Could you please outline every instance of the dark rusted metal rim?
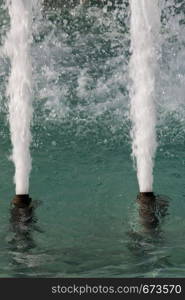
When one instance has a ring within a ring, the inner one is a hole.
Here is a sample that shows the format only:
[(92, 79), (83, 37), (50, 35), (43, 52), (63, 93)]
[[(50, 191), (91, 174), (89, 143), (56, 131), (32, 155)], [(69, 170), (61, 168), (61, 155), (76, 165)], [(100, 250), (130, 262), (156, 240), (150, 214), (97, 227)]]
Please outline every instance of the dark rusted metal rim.
[(140, 192), (137, 198), (138, 201), (144, 203), (154, 202), (156, 199), (156, 197), (154, 193), (152, 192)]
[(13, 205), (16, 205), (14, 206), (22, 208), (26, 207), (29, 207), (31, 204), (32, 199), (29, 196), (29, 194), (22, 194), (18, 195), (15, 195), (15, 196), (12, 201)]

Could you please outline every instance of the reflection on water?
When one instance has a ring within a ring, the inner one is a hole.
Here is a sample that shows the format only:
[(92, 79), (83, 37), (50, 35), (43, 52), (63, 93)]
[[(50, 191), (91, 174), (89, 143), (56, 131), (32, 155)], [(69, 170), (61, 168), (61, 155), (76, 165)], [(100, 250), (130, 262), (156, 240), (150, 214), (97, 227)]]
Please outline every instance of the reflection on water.
[(164, 218), (168, 213), (169, 199), (166, 197), (160, 196), (156, 196), (152, 193), (143, 193), (146, 194), (152, 194), (148, 196), (142, 195), (142, 193), (138, 196), (137, 201), (139, 205), (138, 210), (139, 208), (139, 215), (140, 223), (142, 226), (144, 231), (150, 233), (152, 236), (152, 234), (156, 234), (160, 232), (160, 225)]
[(9, 249), (11, 254), (12, 266), (13, 269), (16, 273), (16, 268), (20, 269), (20, 267), (28, 267), (35, 263), (31, 260), (35, 257), (31, 255), (31, 250), (37, 247), (35, 240), (34, 242), (33, 233), (35, 231), (41, 232), (37, 224), (37, 218), (35, 214), (35, 210), (39, 203), (33, 200), (32, 205), (22, 208), (21, 207), (13, 206), (10, 211), (10, 231), (12, 235), (8, 242), (9, 244)]
[(35, 247), (34, 242), (32, 236), (33, 225), (36, 223), (36, 219), (34, 215), (34, 209), (32, 206), (30, 207), (21, 208), (17, 207), (13, 207), (11, 210), (11, 214), (10, 221), (11, 229), (14, 234), (13, 238), (10, 242), (12, 246), (12, 248), (21, 250), (23, 252), (32, 248)]
[[(171, 253), (167, 251), (169, 235), (165, 228), (165, 220), (168, 213), (168, 201), (163, 197), (161, 201), (156, 201), (155, 211), (153, 205), (148, 205), (137, 202), (135, 205), (135, 211), (132, 220), (135, 225), (134, 229), (130, 231), (129, 219), (125, 219), (129, 212), (124, 204), (121, 213), (119, 206), (111, 205), (112, 209), (106, 208), (102, 209), (102, 201), (96, 204), (97, 206), (95, 210), (95, 204), (88, 208), (88, 213), (90, 207), (90, 214), (87, 215), (86, 207), (79, 203), (73, 203), (74, 211), (69, 204), (64, 207), (61, 200), (61, 205), (56, 203), (55, 212), (57, 206), (57, 214), (53, 217), (54, 210), (45, 203), (37, 212), (39, 222), (44, 231), (41, 231), (38, 227), (38, 221), (35, 215), (35, 209), (20, 210), (14, 209), (11, 210), (10, 227), (8, 250), (8, 269), (4, 268), (8, 272), (9, 276), (16, 277), (128, 277), (158, 277), (162, 274), (162, 270), (173, 270), (175, 267)], [(82, 214), (79, 218), (79, 212), (75, 208), (80, 205)], [(157, 219), (158, 217), (158, 222), (150, 222), (153, 218), (154, 212)], [(43, 219), (47, 209), (50, 213)], [(51, 214), (51, 220), (48, 218)], [(49, 222), (46, 224), (46, 218)]]
[[(140, 263), (138, 266), (138, 271), (148, 273), (152, 276), (157, 277), (157, 270), (159, 270), (165, 266), (171, 266), (168, 254), (163, 254), (163, 251), (157, 249), (162, 249), (165, 245), (165, 234), (163, 231), (162, 226), (168, 213), (169, 202), (169, 198), (165, 196), (156, 196), (151, 193), (147, 193), (152, 194), (146, 197), (141, 194), (137, 196), (137, 211), (136, 213), (138, 216), (137, 224), (135, 224), (135, 228), (131, 230), (128, 234), (129, 235), (128, 248), (134, 258), (140, 261)], [(150, 270), (154, 270), (151, 273)], [(145, 264), (142, 263), (145, 262)]]

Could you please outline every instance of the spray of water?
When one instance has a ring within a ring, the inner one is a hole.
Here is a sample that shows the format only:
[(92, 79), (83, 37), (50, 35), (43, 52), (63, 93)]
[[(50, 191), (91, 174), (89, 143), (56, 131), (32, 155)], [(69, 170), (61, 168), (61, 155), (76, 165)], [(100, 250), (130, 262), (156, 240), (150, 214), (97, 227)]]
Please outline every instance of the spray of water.
[(156, 150), (157, 143), (156, 142), (156, 132), (155, 128), (156, 124), (155, 103), (155, 78), (157, 62), (156, 47), (159, 43), (160, 13), (158, 5), (158, 1), (144, 0), (130, 0), (131, 14), (131, 48), (132, 54), (130, 62), (130, 76), (132, 80), (131, 97), (131, 118), (133, 126), (131, 134), (133, 142), (132, 147), (133, 155), (136, 160), (138, 181), (139, 183), (140, 192), (151, 192), (153, 188), (153, 162)]
[(7, 94), (9, 98), (9, 118), (11, 137), (13, 148), (12, 155), (12, 159), (15, 165), (15, 174), (16, 194), (27, 194), (29, 189), (29, 176), (31, 168), (31, 158), (29, 149), (31, 140), (30, 124), (32, 119), (32, 70), (30, 58), (30, 44), (31, 32), (32, 10), (32, 1), (28, 0), (15, 0), (11, 1), (7, 0), (7, 5), (10, 17), (10, 29), (7, 35), (4, 47), (5, 54), (9, 57), (11, 64), (11, 68), (7, 90)]

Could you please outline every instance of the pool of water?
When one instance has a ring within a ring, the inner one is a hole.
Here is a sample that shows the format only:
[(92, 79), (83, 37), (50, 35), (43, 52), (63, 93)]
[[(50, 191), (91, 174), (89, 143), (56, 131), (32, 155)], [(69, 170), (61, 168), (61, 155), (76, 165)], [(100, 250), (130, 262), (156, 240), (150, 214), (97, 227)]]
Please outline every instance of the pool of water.
[[(171, 1), (170, 5), (161, 0), (160, 4), (162, 13), (161, 50), (159, 61), (160, 69), (158, 76), (156, 91), (157, 95), (156, 104), (158, 117), (157, 124), (158, 147), (155, 161), (154, 176), (154, 191), (169, 201), (166, 215), (160, 218), (158, 226), (155, 231), (147, 231), (139, 224), (139, 210), (136, 201), (138, 190), (137, 178), (131, 155), (131, 149), (129, 111), (129, 91), (128, 68), (130, 39), (129, 34), (129, 6), (127, 1), (110, 1), (99, 6), (95, 0), (82, 6), (65, 7), (48, 5), (40, 6), (39, 2), (35, 1), (32, 50), (34, 89), (34, 118), (32, 126), (33, 141), (31, 149), (33, 166), (30, 181), (30, 195), (37, 205), (32, 222), (18, 229), (12, 221), (10, 203), (15, 193), (13, 181), (14, 169), (11, 159), (11, 143), (7, 119), (8, 111), (5, 91), (9, 67), (9, 61), (1, 55), (0, 60), (0, 217), (0, 277), (185, 277), (185, 193), (184, 182), (185, 160), (185, 112), (184, 108), (185, 78), (185, 39), (184, 8), (183, 1)], [(9, 25), (7, 11), (3, 7), (3, 0), (1, 2), (0, 14), (1, 45)]]

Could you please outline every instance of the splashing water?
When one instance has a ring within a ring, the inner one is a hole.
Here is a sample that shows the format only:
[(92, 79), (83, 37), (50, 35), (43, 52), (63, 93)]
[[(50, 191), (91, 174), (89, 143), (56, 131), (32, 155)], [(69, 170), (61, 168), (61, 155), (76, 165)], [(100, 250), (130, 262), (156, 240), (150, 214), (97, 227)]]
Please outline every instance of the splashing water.
[(7, 94), (9, 97), (9, 118), (11, 137), (12, 144), (13, 146), (12, 159), (15, 165), (15, 174), (16, 194), (27, 194), (29, 189), (29, 176), (31, 169), (31, 158), (29, 149), (31, 140), (30, 124), (32, 119), (32, 67), (29, 53), (30, 51), (31, 24), (32, 18), (32, 1), (28, 0), (15, 0), (11, 1), (7, 0), (7, 4), (10, 17), (10, 30), (5, 41), (4, 50), (5, 54), (10, 58), (11, 68), (7, 90)]
[(159, 44), (160, 15), (157, 1), (143, 0), (140, 1), (136, 0), (130, 0), (131, 10), (131, 44), (132, 56), (130, 62), (130, 76), (133, 83), (131, 91), (131, 117), (133, 124), (132, 132), (131, 133), (133, 140), (132, 149), (134, 158), (136, 159), (138, 180), (139, 184), (140, 192), (151, 192), (153, 188), (153, 160), (155, 155), (157, 143), (156, 142), (156, 132), (155, 128), (156, 124), (155, 103), (155, 75), (157, 63), (156, 50), (156, 44)]

